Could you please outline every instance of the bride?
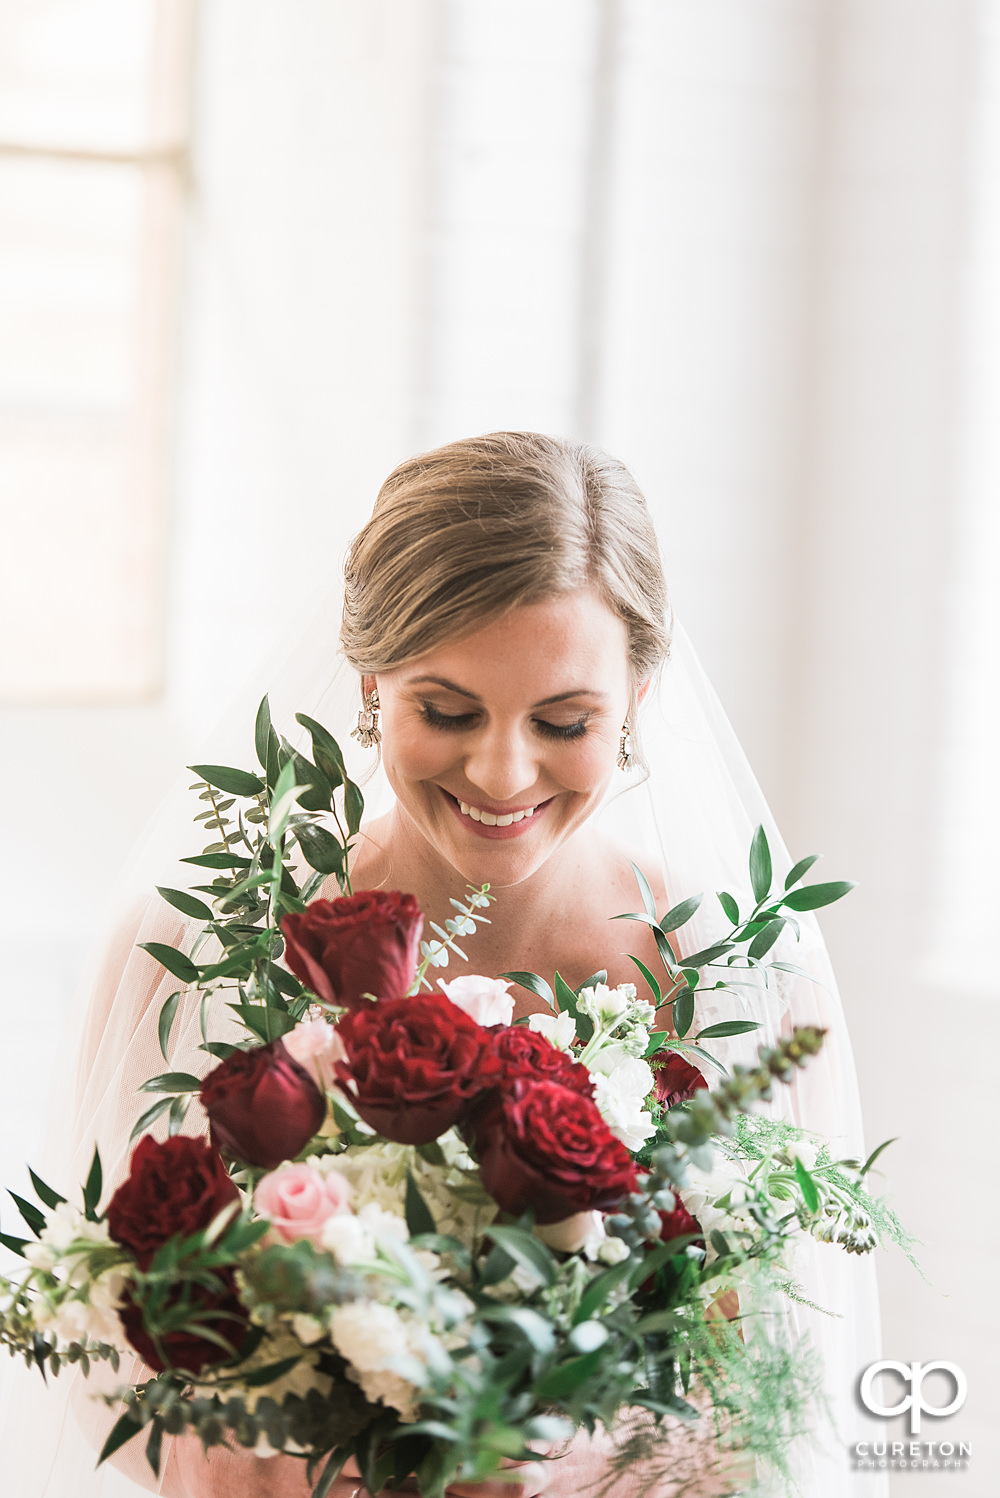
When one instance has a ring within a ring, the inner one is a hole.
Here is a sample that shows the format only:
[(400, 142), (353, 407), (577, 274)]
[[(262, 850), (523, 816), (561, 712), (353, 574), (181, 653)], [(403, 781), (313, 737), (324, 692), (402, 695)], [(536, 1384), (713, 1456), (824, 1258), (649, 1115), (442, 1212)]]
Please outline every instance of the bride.
[[(382, 487), (372, 516), (349, 549), (343, 592), (340, 669), (333, 673), (327, 639), (312, 664), (294, 651), (288, 675), (290, 706), (321, 718), (342, 743), (354, 714), (369, 811), (351, 866), (354, 889), (389, 887), (414, 893), (427, 917), (442, 924), (467, 883), (490, 886), (496, 901), (462, 964), (448, 972), (560, 971), (574, 986), (602, 967), (613, 985), (637, 978), (629, 953), (656, 967), (656, 951), (647, 928), (612, 918), (637, 906), (632, 861), (643, 868), (661, 909), (692, 893), (741, 888), (753, 825), (764, 821), (778, 862), (784, 855), (763, 800), (682, 632), (673, 632), (656, 538), (642, 493), (624, 466), (596, 448), (532, 433), (502, 432), (451, 444), (401, 463)], [(137, 1082), (157, 1071), (156, 1017), (170, 982), (133, 943), (184, 939), (181, 919), (155, 899), (143, 905), (105, 962), (85, 1027), (74, 1135), (85, 1152), (97, 1137), (112, 1185), (125, 1173)], [(809, 1240), (798, 1275), (806, 1296), (833, 1316), (790, 1302), (770, 1334), (793, 1340), (808, 1329), (820, 1353), (840, 1431), (800, 1445), (795, 1461), (800, 1490), (810, 1498), (846, 1498), (853, 1490), (845, 1456), (852, 1382), (878, 1351), (858, 1339), (876, 1331), (871, 1268)], [(762, 1026), (751, 1038), (722, 1042), (719, 1059), (730, 1065), (797, 1023), (820, 1023), (828, 1032), (824, 1052), (771, 1106), (777, 1114), (836, 1139), (842, 1152), (861, 1150), (857, 1097), (848, 1037), (817, 927), (810, 917), (788, 955), (822, 983), (781, 974), (782, 991), (752, 990), (741, 1011)], [(174, 1442), (158, 1484), (137, 1448), (115, 1458), (132, 1480), (172, 1498), (307, 1498), (303, 1463), (214, 1448), (208, 1461), (193, 1440)], [(525, 1498), (542, 1488), (561, 1496), (599, 1480), (606, 1465), (601, 1446), (582, 1440), (558, 1461), (522, 1471)], [(24, 1488), (24, 1498), (97, 1494), (56, 1461), (51, 1479)], [(708, 1442), (699, 1492), (733, 1492), (740, 1479), (720, 1477)], [(174, 1065), (205, 1070), (193, 1015)], [(714, 935), (711, 900), (683, 933), (701, 947)], [(701, 1009), (698, 1026), (735, 1016), (732, 992)], [(543, 1006), (521, 989), (515, 1015)], [(92, 1408), (75, 1394), (81, 1424), (94, 1426)], [(333, 1491), (345, 1498), (359, 1487), (344, 1475)]]

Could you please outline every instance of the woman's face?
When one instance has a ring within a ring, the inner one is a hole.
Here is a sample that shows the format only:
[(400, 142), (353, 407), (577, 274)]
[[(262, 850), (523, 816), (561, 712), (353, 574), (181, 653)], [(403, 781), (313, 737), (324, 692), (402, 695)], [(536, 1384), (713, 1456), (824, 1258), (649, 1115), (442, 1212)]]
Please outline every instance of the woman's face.
[(375, 679), (380, 697), (383, 763), (409, 833), (418, 834), (469, 882), (504, 887), (522, 882), (542, 866), (597, 808), (614, 769), (629, 698), (626, 627), (595, 591), (583, 589), (515, 610), (471, 635)]

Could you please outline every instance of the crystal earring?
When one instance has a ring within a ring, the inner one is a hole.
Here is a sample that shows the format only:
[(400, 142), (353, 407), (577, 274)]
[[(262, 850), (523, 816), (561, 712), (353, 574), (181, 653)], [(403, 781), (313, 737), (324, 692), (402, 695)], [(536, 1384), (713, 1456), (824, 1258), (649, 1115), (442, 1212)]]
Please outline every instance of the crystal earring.
[(617, 761), (618, 768), (627, 772), (631, 767), (632, 762), (631, 739), (631, 731), (629, 719), (626, 717), (621, 730), (620, 746)]
[(373, 689), (371, 693), (364, 696), (364, 706), (359, 710), (357, 726), (351, 731), (351, 736), (358, 740), (362, 747), (369, 748), (376, 746), (381, 743), (381, 734), (378, 724), (378, 717), (380, 705), (377, 689)]

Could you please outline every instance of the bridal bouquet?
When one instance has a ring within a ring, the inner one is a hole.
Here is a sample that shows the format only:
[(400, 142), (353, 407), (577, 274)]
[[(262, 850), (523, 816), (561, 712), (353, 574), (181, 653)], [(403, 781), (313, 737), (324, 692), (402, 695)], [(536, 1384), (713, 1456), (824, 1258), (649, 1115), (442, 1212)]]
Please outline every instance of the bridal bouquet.
[[(311, 719), (312, 762), (275, 733), (264, 701), (256, 724), (261, 776), (223, 766), (195, 766), (213, 844), (187, 862), (214, 873), (213, 884), (159, 893), (193, 921), (189, 950), (150, 944), (147, 950), (181, 983), (160, 1012), (159, 1038), (166, 1059), (179, 1013), (198, 1013), (207, 1075), (168, 1070), (143, 1086), (155, 1099), (138, 1120), (128, 1176), (104, 1203), (97, 1153), (78, 1209), (32, 1173), (41, 1207), (14, 1197), (32, 1238), (0, 1237), (28, 1262), (24, 1278), (2, 1282), (0, 1339), (44, 1373), (139, 1352), (150, 1376), (120, 1391), (125, 1403), (100, 1459), (141, 1434), (154, 1471), (165, 1434), (301, 1456), (319, 1498), (353, 1455), (371, 1494), (414, 1474), (424, 1495), (440, 1498), (451, 1481), (476, 1481), (599, 1424), (621, 1432), (617, 1461), (678, 1473), (678, 1429), (707, 1421), (717, 1448), (746, 1448), (776, 1464), (799, 1427), (814, 1378), (803, 1350), (769, 1340), (752, 1314), (794, 1289), (795, 1239), (808, 1232), (860, 1253), (900, 1231), (889, 1210), (865, 1191), (868, 1162), (835, 1160), (823, 1143), (752, 1110), (822, 1047), (823, 1031), (804, 1027), (729, 1075), (705, 1045), (756, 1027), (738, 1018), (692, 1034), (697, 989), (713, 966), (766, 982), (776, 939), (798, 912), (831, 902), (851, 886), (800, 883), (814, 860), (803, 860), (775, 893), (766, 838), (759, 828), (751, 850), (752, 909), (719, 894), (732, 932), (709, 948), (679, 960), (672, 943), (699, 903), (691, 898), (659, 918), (645, 879), (636, 876), (667, 978), (637, 963), (654, 1003), (598, 972), (577, 989), (527, 973), (430, 981), (487, 916), (489, 888), (471, 889), (428, 940), (414, 897), (396, 892), (350, 893), (347, 859), (363, 807), (335, 741)], [(208, 1036), (214, 994), (227, 991), (234, 1025), (226, 1040)], [(546, 1000), (546, 1012), (512, 1024), (514, 983)], [(334, 900), (314, 897), (330, 873), (344, 892)]]

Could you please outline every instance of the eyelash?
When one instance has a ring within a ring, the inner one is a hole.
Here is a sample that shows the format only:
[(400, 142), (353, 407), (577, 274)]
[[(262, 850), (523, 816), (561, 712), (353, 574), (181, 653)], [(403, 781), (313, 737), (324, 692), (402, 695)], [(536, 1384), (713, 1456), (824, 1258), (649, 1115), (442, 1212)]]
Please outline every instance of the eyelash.
[[(424, 721), (433, 727), (448, 731), (460, 732), (466, 730), (475, 720), (476, 714), (472, 713), (453, 715), (441, 713), (429, 703), (422, 703), (420, 710)], [(575, 723), (564, 726), (552, 724), (544, 720), (534, 719), (535, 727), (545, 737), (568, 743), (581, 738), (587, 733), (588, 718), (586, 715)]]

